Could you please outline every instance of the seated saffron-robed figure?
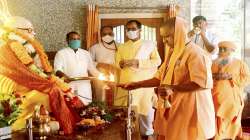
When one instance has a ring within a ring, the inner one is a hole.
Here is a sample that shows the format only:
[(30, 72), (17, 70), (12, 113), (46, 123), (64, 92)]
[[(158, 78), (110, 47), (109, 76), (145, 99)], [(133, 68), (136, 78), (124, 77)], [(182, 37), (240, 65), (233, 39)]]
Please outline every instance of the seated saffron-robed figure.
[(47, 57), (42, 46), (34, 37), (34, 33), (32, 24), (26, 19), (22, 17), (11, 17), (1, 29), (5, 32), (1, 39), (2, 42), (4, 42), (0, 47), (0, 93), (4, 93), (17, 92), (24, 96), (25, 96), (22, 106), (22, 112), (17, 121), (13, 124), (12, 128), (15, 130), (20, 129), (25, 127), (25, 120), (30, 117), (34, 109), (35, 104), (36, 105), (42, 104), (52, 112), (57, 121), (59, 121), (61, 127), (65, 134), (69, 134), (73, 132), (74, 124), (78, 121), (79, 117), (71, 108), (67, 106), (64, 96), (77, 100), (77, 97), (73, 97), (73, 94), (69, 91), (71, 90), (67, 84), (66, 84), (60, 79), (53, 74), (53, 70), (51, 66), (48, 61)]

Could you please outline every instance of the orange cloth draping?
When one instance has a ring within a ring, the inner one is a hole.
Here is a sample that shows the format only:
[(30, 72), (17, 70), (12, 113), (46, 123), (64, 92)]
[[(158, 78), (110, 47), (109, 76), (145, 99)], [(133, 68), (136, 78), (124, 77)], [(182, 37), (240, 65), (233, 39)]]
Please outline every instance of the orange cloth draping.
[[(216, 114), (217, 124), (217, 133), (215, 137), (215, 140), (227, 139), (235, 139), (237, 135), (239, 135), (241, 131), (241, 117), (244, 105), (243, 92), (244, 88), (248, 83), (249, 85), (250, 77), (250, 73), (247, 64), (240, 60), (236, 59), (234, 59), (230, 60), (228, 64), (222, 65), (220, 61), (221, 61), (221, 58), (217, 58), (214, 62), (212, 66), (212, 70), (213, 74), (222, 73), (232, 74), (232, 79), (224, 80), (214, 80), (213, 97)], [(229, 48), (233, 46), (234, 45), (230, 42), (223, 42), (225, 43), (220, 43)]]
[[(159, 98), (158, 101), (157, 109), (156, 111), (154, 127), (155, 131), (159, 136), (157, 138), (158, 140), (163, 139), (164, 139), (165, 135), (166, 118), (164, 116), (165, 109), (163, 104), (164, 104), (164, 100)], [(167, 4), (166, 12), (166, 16), (164, 20), (171, 18), (176, 17), (176, 14), (177, 16), (179, 10), (179, 6), (174, 4), (169, 4), (168, 6)], [(169, 55), (169, 50), (165, 48), (164, 47), (165, 52), (164, 54), (165, 58), (164, 62), (169, 61), (169, 57), (168, 58), (165, 56)], [(167, 64), (162, 64), (165, 65)], [(168, 60), (166, 60), (167, 58)]]
[(87, 24), (86, 41), (86, 48), (88, 49), (92, 46), (98, 42), (99, 28), (99, 10), (98, 6), (94, 5), (93, 6), (92, 4), (87, 6)]
[(220, 48), (224, 47), (227, 48), (231, 48), (232, 50), (236, 50), (237, 48), (237, 47), (233, 42), (229, 41), (223, 41), (219, 43), (218, 46)]
[(25, 87), (45, 93), (49, 94), (50, 106), (52, 111), (55, 116), (56, 120), (58, 120), (65, 133), (65, 134), (69, 134), (73, 132), (73, 129), (76, 122), (77, 117), (67, 106), (64, 99), (61, 88), (59, 88), (58, 83), (53, 79), (55, 78), (47, 79), (43, 78), (38, 75), (34, 73), (20, 61), (10, 47), (10, 43), (14, 43), (10, 40), (5, 46), (1, 46), (0, 49), (0, 74), (5, 76), (11, 79), (17, 83), (18, 84)]
[[(169, 63), (166, 63), (167, 58), (160, 68), (155, 76), (157, 79), (161, 80), (161, 84), (172, 85), (179, 85), (188, 83), (193, 82), (199, 85), (202, 89), (191, 91), (176, 91), (171, 95), (171, 99), (170, 101), (172, 105), (168, 111), (166, 120), (163, 124), (164, 118), (162, 117), (162, 122), (158, 121), (158, 126), (165, 125), (162, 129), (166, 129), (159, 131), (160, 134), (165, 132), (165, 140), (185, 140), (204, 139), (208, 139), (213, 137), (215, 133), (215, 126), (214, 109), (213, 105), (211, 92), (212, 84), (211, 65), (211, 61), (206, 53), (196, 45), (192, 43), (185, 44), (187, 41), (185, 20), (177, 17), (175, 22), (174, 45), (174, 50), (169, 60)], [(167, 51), (166, 56), (170, 53), (170, 49), (166, 47)], [(164, 112), (158, 112), (164, 115)]]

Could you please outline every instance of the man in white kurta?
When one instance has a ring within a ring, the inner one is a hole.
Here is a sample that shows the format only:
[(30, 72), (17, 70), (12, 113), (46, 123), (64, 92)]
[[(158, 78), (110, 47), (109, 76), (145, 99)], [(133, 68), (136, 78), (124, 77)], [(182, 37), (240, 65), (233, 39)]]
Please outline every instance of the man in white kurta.
[[(88, 77), (88, 72), (90, 72), (90, 74), (94, 76), (98, 76), (99, 72), (96, 68), (88, 51), (81, 49), (80, 41), (80, 37), (78, 33), (74, 32), (71, 32), (67, 34), (67, 40), (69, 47), (64, 48), (58, 51), (56, 54), (54, 62), (54, 68), (58, 76), (68, 78), (84, 77)], [(75, 94), (79, 95), (80, 99), (82, 100), (84, 104), (89, 104), (92, 100), (92, 95), (91, 84), (89, 80), (81, 80), (77, 81), (73, 81), (69, 83), (71, 87)]]
[[(135, 20), (130, 20), (127, 24), (126, 34), (129, 39), (125, 44), (119, 46), (116, 56), (116, 64), (120, 69), (119, 83), (135, 82), (151, 78), (153, 77), (157, 70), (157, 67), (160, 65), (161, 61), (160, 57), (158, 53), (157, 48), (155, 43), (151, 41), (145, 41), (140, 39), (141, 23)], [(142, 136), (150, 137), (154, 132), (153, 127), (154, 113), (154, 109), (152, 108), (153, 104), (153, 100), (155, 96), (153, 88), (142, 88), (131, 91), (133, 97), (132, 105), (136, 107), (139, 117), (140, 132)], [(114, 104), (117, 106), (123, 106), (127, 105), (127, 99), (128, 91), (120, 88), (118, 88), (115, 98)]]
[(212, 60), (216, 59), (218, 56), (218, 50), (219, 52), (218, 45), (218, 39), (216, 35), (208, 30), (207, 29), (207, 21), (205, 17), (203, 16), (197, 16), (193, 18), (193, 27), (195, 28), (188, 33), (188, 37), (197, 45), (199, 46), (211, 55)]
[(101, 41), (98, 43), (92, 46), (89, 50), (90, 53), (96, 65), (104, 64), (113, 65), (115, 62), (115, 55), (117, 48), (116, 42), (114, 41), (114, 37), (113, 28), (110, 26), (105, 26), (101, 28)]
[[(101, 41), (90, 48), (89, 51), (94, 62), (98, 70), (108, 75), (113, 74), (114, 76), (116, 72), (115, 69), (114, 65), (115, 61), (115, 54), (117, 50), (117, 46), (115, 40), (114, 42), (114, 37), (113, 28), (110, 26), (105, 26), (101, 28)], [(106, 99), (106, 91), (109, 90), (113, 95), (114, 88), (110, 87), (107, 87), (104, 82), (100, 81), (94, 81), (95, 92), (95, 96), (96, 100), (101, 101), (106, 101), (110, 99)], [(107, 98), (111, 98), (113, 97), (109, 97)]]
[(96, 65), (97, 66), (101, 64), (102, 62), (102, 64), (106, 64), (113, 65), (114, 63), (115, 58), (116, 46), (113, 44), (105, 44), (105, 45), (104, 47), (103, 43), (98, 43), (91, 47), (89, 51), (93, 60)]

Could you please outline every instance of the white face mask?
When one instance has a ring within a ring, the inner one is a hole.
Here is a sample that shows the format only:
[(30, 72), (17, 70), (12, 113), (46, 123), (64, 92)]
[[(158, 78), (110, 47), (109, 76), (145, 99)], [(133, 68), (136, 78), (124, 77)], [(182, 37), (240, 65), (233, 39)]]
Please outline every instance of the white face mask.
[(114, 41), (114, 37), (109, 35), (104, 35), (106, 36), (102, 37), (102, 39), (104, 42), (109, 44), (110, 43), (113, 41)]
[(137, 38), (138, 36), (138, 30), (134, 31), (130, 31), (126, 32), (127, 37), (130, 39), (132, 39), (132, 40)]

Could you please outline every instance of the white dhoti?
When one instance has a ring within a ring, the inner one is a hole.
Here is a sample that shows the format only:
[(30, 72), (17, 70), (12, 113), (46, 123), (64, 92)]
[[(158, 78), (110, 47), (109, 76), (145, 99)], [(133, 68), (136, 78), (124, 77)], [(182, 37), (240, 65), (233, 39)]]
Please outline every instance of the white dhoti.
[(93, 82), (94, 86), (94, 96), (95, 100), (105, 102), (106, 101), (105, 90), (105, 86), (106, 84), (102, 81), (97, 80)]
[(148, 114), (147, 115), (147, 116), (140, 114), (139, 115), (139, 120), (140, 134), (143, 136), (147, 136), (152, 135), (154, 134), (153, 123), (154, 119), (154, 115), (155, 109), (152, 108), (152, 106), (149, 110)]
[(89, 80), (81, 80), (79, 81), (74, 81), (69, 83), (70, 87), (73, 89), (71, 90), (75, 92), (74, 93), (78, 95), (78, 96), (85, 105), (88, 105), (91, 101), (92, 103), (92, 95), (91, 84)]
[[(207, 139), (213, 138), (216, 132), (216, 128), (215, 123), (216, 125), (215, 119), (215, 115), (214, 106), (212, 98), (212, 95), (210, 89), (205, 90), (199, 92), (201, 93), (196, 94), (196, 102), (197, 110), (198, 120), (200, 123), (203, 130), (204, 134)], [(212, 122), (214, 123), (211, 123)]]
[[(75, 51), (72, 49), (68, 47), (58, 51), (55, 57), (54, 64), (54, 70), (56, 71), (60, 71), (62, 72), (70, 78), (85, 77), (89, 77), (88, 72), (92, 75), (96, 77), (100, 74), (99, 72), (94, 65), (91, 57), (88, 51), (84, 50), (80, 48)], [(68, 83), (71, 87), (73, 92), (76, 92), (74, 93), (79, 95), (78, 96), (83, 102), (86, 105), (92, 102), (92, 95), (91, 84), (89, 80), (81, 80), (79, 81), (75, 81)]]

